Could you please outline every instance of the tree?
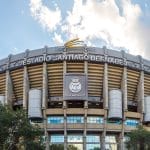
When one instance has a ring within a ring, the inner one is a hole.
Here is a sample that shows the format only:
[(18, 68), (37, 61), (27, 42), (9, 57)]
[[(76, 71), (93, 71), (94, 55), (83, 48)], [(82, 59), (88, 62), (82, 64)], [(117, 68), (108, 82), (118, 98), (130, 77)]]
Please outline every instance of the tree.
[(127, 135), (129, 140), (128, 140), (126, 144), (127, 144), (127, 148), (131, 150), (150, 150), (150, 131), (145, 130), (142, 126), (139, 126), (137, 129), (132, 131)]
[(62, 144), (54, 144), (50, 145), (50, 150), (64, 150), (64, 145)]
[[(64, 150), (64, 145), (62, 144), (54, 144), (50, 145), (50, 150)], [(80, 150), (78, 148), (73, 145), (68, 145), (67, 148), (67, 150)]]
[(39, 127), (31, 125), (28, 119), (26, 112), (22, 110), (18, 110), (14, 111), (14, 110), (7, 106), (2, 106), (0, 103), (0, 149), (5, 150), (11, 150), (16, 149), (14, 150), (20, 149), (18, 150), (22, 149), (22, 147), (26, 150), (33, 150), (37, 149), (40, 150), (44, 149), (44, 146), (42, 144), (42, 133)]
[(67, 150), (80, 150), (78, 148), (73, 145), (68, 145)]

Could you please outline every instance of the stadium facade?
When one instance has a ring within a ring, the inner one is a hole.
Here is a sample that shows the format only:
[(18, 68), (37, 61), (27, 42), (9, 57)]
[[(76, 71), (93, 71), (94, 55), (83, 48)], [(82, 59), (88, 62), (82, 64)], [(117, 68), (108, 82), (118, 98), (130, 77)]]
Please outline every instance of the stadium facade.
[(64, 144), (64, 149), (67, 149), (67, 145), (73, 145), (80, 150), (94, 150), (94, 148), (105, 149), (110, 150), (125, 149), (124, 141), (126, 140), (126, 134), (137, 127), (139, 125), (143, 125), (148, 130), (150, 130), (149, 124), (150, 122), (150, 61), (144, 59), (140, 56), (135, 56), (128, 54), (123, 51), (118, 51), (110, 50), (105, 47), (101, 48), (90, 47), (85, 46), (79, 46), (46, 47), (31, 51), (27, 50), (23, 53), (15, 55), (9, 55), (7, 58), (0, 60), (0, 101), (10, 105), (15, 109), (19, 107), (22, 107), (27, 110), (31, 122), (38, 122), (45, 132), (48, 144)]

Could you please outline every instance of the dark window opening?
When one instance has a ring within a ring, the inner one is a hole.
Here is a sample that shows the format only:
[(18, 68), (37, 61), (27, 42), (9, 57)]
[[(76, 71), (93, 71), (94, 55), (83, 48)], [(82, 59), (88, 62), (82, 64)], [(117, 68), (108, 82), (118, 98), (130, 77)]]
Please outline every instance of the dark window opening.
[(137, 112), (137, 106), (134, 106), (128, 105), (128, 111), (135, 112)]
[(62, 102), (54, 102), (50, 101), (52, 102), (48, 102), (48, 108), (62, 108), (63, 104)]
[(101, 102), (88, 102), (88, 108), (94, 108), (103, 109), (103, 103)]
[(84, 108), (84, 101), (69, 101), (67, 102), (68, 108)]

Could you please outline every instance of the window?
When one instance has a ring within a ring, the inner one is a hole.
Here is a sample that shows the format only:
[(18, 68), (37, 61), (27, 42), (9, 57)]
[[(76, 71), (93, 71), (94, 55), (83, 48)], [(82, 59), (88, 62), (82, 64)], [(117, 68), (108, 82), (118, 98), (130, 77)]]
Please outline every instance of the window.
[(51, 135), (50, 142), (53, 143), (64, 143), (64, 135)]
[(68, 108), (84, 108), (84, 102), (83, 101), (79, 101), (75, 100), (77, 101), (68, 101), (67, 104)]
[(68, 146), (68, 150), (70, 146), (71, 148), (72, 146), (75, 147), (80, 150), (83, 150), (83, 136), (81, 135), (68, 135), (67, 140), (68, 144), (67, 148)]
[(35, 119), (31, 118), (33, 119), (30, 119), (30, 123), (33, 124), (39, 123), (43, 123), (43, 119), (33, 118)]
[(118, 125), (122, 123), (121, 120), (108, 120), (107, 123), (110, 124), (117, 124), (115, 125), (119, 124)]
[(84, 117), (80, 116), (68, 116), (67, 119), (67, 123), (84, 123)]
[(51, 124), (60, 124), (64, 122), (64, 117), (62, 116), (49, 116), (47, 119), (48, 123)]
[(135, 119), (127, 119), (126, 118), (125, 125), (130, 126), (131, 126), (135, 127), (139, 125), (139, 120)]
[(97, 135), (87, 135), (86, 138), (86, 142), (89, 143), (89, 142), (92, 143), (99, 143), (100, 141), (100, 137)]
[[(48, 102), (48, 108), (62, 108), (62, 102), (54, 102), (54, 101), (52, 102), (52, 101)], [(50, 99), (53, 99), (54, 97), (51, 96)], [(57, 97), (55, 97), (56, 99)], [(58, 97), (58, 98), (60, 98)], [(54, 100), (55, 100), (55, 99)]]
[(117, 143), (116, 136), (114, 135), (107, 135), (105, 138), (106, 145), (105, 146), (106, 150), (117, 150)]
[(87, 123), (91, 123), (102, 124), (103, 122), (103, 117), (97, 116), (91, 116), (87, 117)]
[(67, 146), (67, 150), (75, 149), (76, 150), (83, 150), (83, 144), (73, 143), (72, 144), (68, 144)]
[(96, 150), (94, 149), (99, 150), (100, 150), (100, 136), (96, 135), (87, 135), (86, 138), (86, 149), (89, 150)]
[(83, 142), (83, 136), (81, 135), (68, 135), (67, 141), (69, 142), (73, 142), (78, 143), (79, 142)]
[(100, 150), (100, 144), (86, 144), (86, 150)]
[(116, 137), (112, 135), (113, 136), (106, 136), (105, 139), (106, 143), (116, 143)]
[[(62, 149), (64, 148), (64, 135), (63, 134), (53, 134), (50, 136), (50, 149), (54, 149), (55, 146), (59, 146), (60, 148), (62, 148)], [(56, 145), (54, 146), (54, 145)], [(54, 146), (54, 147), (53, 147)]]

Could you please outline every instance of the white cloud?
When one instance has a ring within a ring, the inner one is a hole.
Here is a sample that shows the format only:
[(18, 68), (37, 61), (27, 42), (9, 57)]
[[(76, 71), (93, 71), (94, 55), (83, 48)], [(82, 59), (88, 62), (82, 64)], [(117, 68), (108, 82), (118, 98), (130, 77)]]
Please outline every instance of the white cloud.
[(129, 50), (130, 53), (137, 55), (141, 55), (145, 57), (150, 57), (150, 51), (149, 53), (150, 45), (150, 39), (148, 36), (150, 33), (150, 29), (145, 27), (140, 21), (140, 17), (143, 15), (140, 7), (138, 4), (134, 4), (129, 0), (119, 0), (119, 6), (117, 5), (116, 0), (75, 0), (71, 11), (68, 11), (68, 15), (62, 19), (61, 12), (56, 3), (54, 3), (55, 10), (50, 9), (44, 5), (43, 6), (42, 0), (30, 0), (30, 6), (31, 12), (34, 18), (40, 22), (45, 29), (54, 35), (53, 40), (58, 45), (63, 43), (62, 35), (66, 36), (70, 39), (78, 37), (85, 41), (88, 45), (93, 45), (93, 41), (96, 39), (98, 47), (100, 43), (104, 43), (110, 48), (116, 48), (120, 49), (120, 47)]
[(57, 25), (59, 25), (59, 24), (61, 20), (61, 12), (59, 8), (55, 5), (55, 10), (51, 10), (47, 7), (44, 4), (43, 6), (42, 0), (30, 0), (30, 8), (32, 16), (37, 20), (38, 20), (39, 23), (50, 32), (51, 32), (56, 29)]
[[(147, 40), (144, 33), (144, 27), (140, 25), (139, 18), (142, 14), (142, 12), (139, 6), (139, 5), (132, 4), (130, 0), (120, 0), (120, 7), (116, 4), (115, 0), (106, 0), (102, 1), (92, 0), (88, 0), (85, 2), (77, 0), (74, 0), (74, 5), (72, 11), (68, 12), (68, 18), (67, 16), (65, 27), (67, 23), (68, 29), (67, 29), (70, 33), (70, 38), (77, 37), (79, 37), (84, 40), (92, 40), (96, 38), (99, 39), (103, 39), (109, 47), (123, 47), (130, 50), (130, 53), (135, 54), (145, 55), (146, 51), (143, 51), (144, 48), (146, 50), (145, 40)], [(120, 9), (121, 7), (122, 11), (121, 14), (119, 9), (119, 7)]]
[(64, 42), (60, 34), (57, 34), (55, 31), (54, 35), (53, 40), (57, 45), (62, 45)]

